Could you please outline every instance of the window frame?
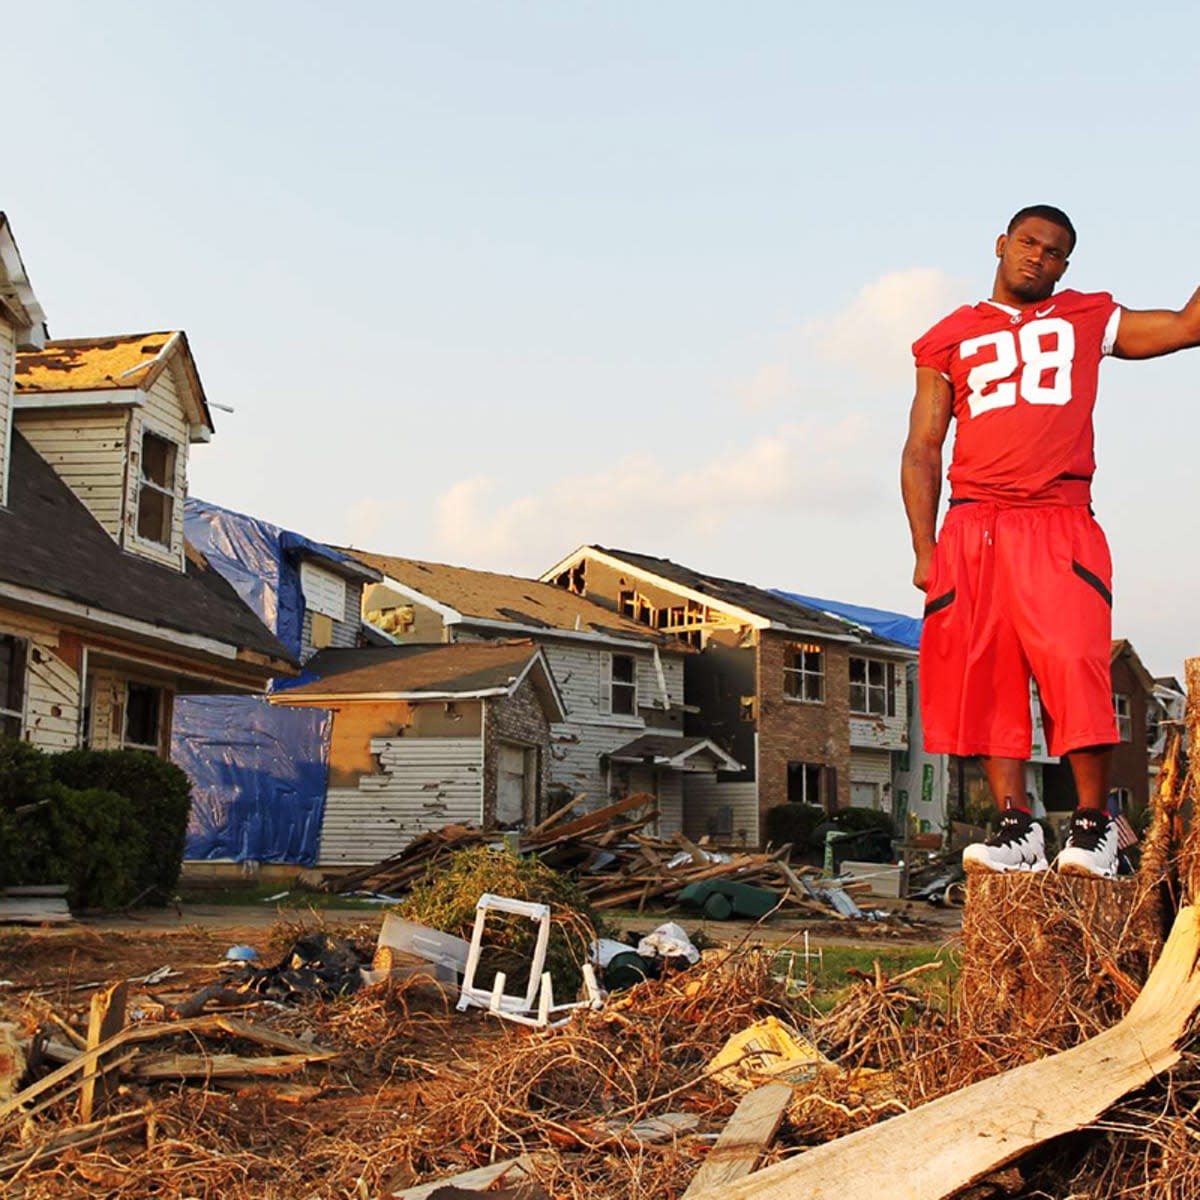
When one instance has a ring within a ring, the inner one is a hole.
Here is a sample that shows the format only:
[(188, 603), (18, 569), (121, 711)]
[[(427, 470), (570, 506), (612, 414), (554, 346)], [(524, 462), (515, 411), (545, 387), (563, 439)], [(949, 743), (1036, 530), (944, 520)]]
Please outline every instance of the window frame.
[[(28, 650), (28, 639), (9, 633), (0, 633), (0, 649), (6, 644), (10, 656), (8, 686), (6, 694), (0, 694), (0, 734), (20, 740), (24, 733), (27, 696)], [(15, 732), (10, 728), (15, 722)]]
[(1119, 744), (1131, 744), (1133, 740), (1133, 715), (1131, 698), (1128, 694), (1113, 692), (1113, 709), (1117, 727)]
[[(849, 692), (849, 711), (851, 715), (872, 718), (894, 718), (897, 714), (897, 679), (896, 664), (890, 660), (853, 654), (848, 660)], [(883, 683), (872, 683), (870, 679), (870, 669), (873, 665), (883, 668), (884, 678)], [(882, 693), (883, 703), (882, 711), (872, 711), (870, 704), (872, 693)], [(864, 708), (855, 708), (855, 688), (863, 688)], [(854, 679), (855, 663), (863, 664), (863, 678), (860, 682)]]
[[(162, 756), (167, 689), (158, 684), (136, 679), (126, 679), (124, 683), (123, 707), (121, 725), (121, 748), (147, 751)], [(156, 693), (155, 726), (155, 742), (151, 743), (131, 740), (129, 734), (130, 694), (133, 688)]]
[[(143, 425), (139, 450), (138, 473), (134, 531), (137, 542), (167, 550), (175, 549), (175, 516), (178, 499), (178, 487), (182, 446), (167, 435), (148, 425)], [(143, 533), (143, 495), (147, 490), (162, 498), (165, 508), (166, 540)], [(149, 476), (146, 469), (146, 448), (148, 438), (164, 444), (169, 453), (169, 486)]]
[[(782, 686), (785, 700), (796, 703), (823, 705), (825, 701), (825, 648), (816, 643), (790, 642), (786, 646)], [(809, 681), (815, 681), (816, 696), (807, 695)], [(812, 669), (808, 663), (810, 655), (818, 660), (818, 668)]]
[[(609, 669), (607, 685), (607, 715), (627, 717), (636, 717), (638, 710), (637, 661), (635, 655), (613, 652), (609, 656)], [(616, 666), (618, 659), (629, 662), (629, 679), (617, 679)], [(627, 709), (617, 707), (617, 694), (628, 697), (627, 703), (631, 706)]]
[[(825, 789), (825, 764), (802, 761), (788, 761), (786, 768), (786, 782), (787, 802), (824, 808), (823, 793)], [(800, 780), (800, 797), (793, 795), (793, 780), (797, 776)], [(810, 784), (814, 785), (815, 797), (810, 795)]]

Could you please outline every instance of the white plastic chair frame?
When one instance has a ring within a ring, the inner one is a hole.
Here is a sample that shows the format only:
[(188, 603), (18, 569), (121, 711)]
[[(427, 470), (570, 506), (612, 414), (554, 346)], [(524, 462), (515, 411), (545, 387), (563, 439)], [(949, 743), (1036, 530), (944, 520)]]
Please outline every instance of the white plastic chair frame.
[[(477, 902), (475, 921), (457, 1006), (460, 1012), (472, 1006), (483, 1008), (502, 1018), (522, 1024), (538, 1027), (563, 1024), (568, 1018), (552, 1021), (551, 1016), (583, 1007), (599, 1008), (603, 1002), (592, 964), (584, 964), (583, 973), (587, 999), (577, 1003), (554, 1005), (551, 975), (544, 968), (550, 930), (551, 909), (544, 904), (484, 893)], [(475, 982), (488, 911), (496, 911), (529, 918), (538, 924), (537, 936), (530, 965), (529, 984), (525, 996), (505, 994), (506, 974), (500, 971), (496, 973), (491, 989), (477, 986)]]

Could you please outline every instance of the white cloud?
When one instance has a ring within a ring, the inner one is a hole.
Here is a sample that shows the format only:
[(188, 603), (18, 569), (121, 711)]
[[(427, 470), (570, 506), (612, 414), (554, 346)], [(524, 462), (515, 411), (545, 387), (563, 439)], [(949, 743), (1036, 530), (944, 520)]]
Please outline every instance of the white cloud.
[(737, 447), (720, 448), (703, 462), (680, 471), (669, 472), (649, 454), (630, 455), (609, 469), (552, 481), (542, 490), (505, 500), (493, 478), (471, 478), (455, 483), (435, 500), (435, 545), (438, 556), (483, 567), (538, 569), (583, 542), (645, 545), (649, 529), (654, 545), (669, 544), (679, 531), (704, 540), (729, 534), (731, 524), (752, 523), (763, 513), (802, 512), (809, 515), (862, 514), (877, 506), (885, 489), (863, 449), (876, 444), (875, 433), (862, 417), (850, 414), (829, 425), (813, 421), (788, 425)]
[(743, 407), (753, 411), (768, 408), (788, 398), (795, 390), (796, 385), (792, 369), (787, 364), (777, 363), (763, 366), (751, 376), (734, 384), (734, 394)]
[(899, 379), (907, 385), (912, 373), (911, 343), (934, 323), (969, 298), (969, 286), (934, 268), (916, 268), (889, 273), (865, 285), (845, 309), (831, 316), (811, 321), (800, 330), (804, 348), (821, 360), (858, 371), (873, 382), (894, 386)]

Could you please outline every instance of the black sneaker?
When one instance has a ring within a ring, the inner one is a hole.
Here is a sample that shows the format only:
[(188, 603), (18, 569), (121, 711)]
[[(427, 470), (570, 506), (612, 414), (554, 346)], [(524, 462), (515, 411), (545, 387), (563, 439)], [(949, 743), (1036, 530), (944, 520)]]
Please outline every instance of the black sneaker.
[(1064, 848), (1055, 859), (1055, 869), (1061, 873), (1091, 877), (1114, 878), (1118, 869), (1117, 829), (1114, 823), (1106, 813), (1092, 809), (1077, 809), (1072, 817), (1068, 836)]
[(1043, 830), (1026, 811), (1009, 807), (1004, 810), (997, 833), (980, 843), (971, 844), (964, 849), (962, 861), (964, 870), (998, 872), (1047, 870), (1048, 865), (1045, 855)]

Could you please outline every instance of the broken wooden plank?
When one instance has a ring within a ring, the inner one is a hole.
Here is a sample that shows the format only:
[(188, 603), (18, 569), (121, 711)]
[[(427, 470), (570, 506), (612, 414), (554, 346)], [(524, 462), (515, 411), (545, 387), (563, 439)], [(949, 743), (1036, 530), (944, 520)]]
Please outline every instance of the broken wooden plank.
[[(124, 1027), (128, 986), (124, 980), (94, 994), (91, 1001), (85, 1050), (91, 1050), (113, 1037)], [(101, 1059), (97, 1058), (84, 1064), (82, 1071), (79, 1118), (81, 1124), (91, 1124), (96, 1103), (104, 1099), (108, 1091), (107, 1081), (97, 1074)]]
[[(545, 840), (554, 841), (578, 836), (602, 828), (616, 817), (635, 809), (655, 805), (655, 798), (647, 793), (636, 793), (552, 829)], [(540, 839), (522, 838), (523, 846), (529, 844), (533, 849), (533, 843)]]
[(721, 1187), (750, 1173), (774, 1138), (793, 1094), (791, 1086), (779, 1083), (772, 1083), (758, 1087), (743, 1097), (683, 1196), (687, 1198), (697, 1196), (708, 1189)]
[(1181, 909), (1159, 960), (1130, 1011), (1120, 1023), (1073, 1048), (989, 1078), (878, 1124), (816, 1147), (721, 1188), (710, 1188), (688, 1200), (793, 1200), (874, 1200), (885, 1195), (891, 1200), (941, 1200), (1046, 1141), (1087, 1126), (1115, 1102), (1180, 1061), (1177, 1045), (1200, 1002), (1200, 971), (1194, 970), (1200, 950), (1200, 926), (1194, 906)]
[(132, 1068), (131, 1074), (140, 1079), (221, 1078), (270, 1077), (295, 1073), (314, 1061), (310, 1056), (302, 1054), (267, 1056), (255, 1058), (230, 1054), (177, 1054), (144, 1059)]
[(522, 1155), (515, 1158), (505, 1160), (448, 1177), (444, 1177), (434, 1182), (418, 1185), (391, 1194), (397, 1200), (427, 1200), (438, 1189), (448, 1185), (481, 1190), (496, 1182), (515, 1182), (528, 1178), (536, 1160), (534, 1155)]
[(31, 1150), (26, 1149), (0, 1160), (0, 1177), (5, 1177), (56, 1156), (68, 1149), (84, 1149), (95, 1145), (110, 1137), (132, 1132), (145, 1123), (151, 1114), (153, 1106), (149, 1105), (139, 1109), (114, 1115), (90, 1124), (73, 1127), (55, 1135), (42, 1145)]
[(574, 810), (586, 797), (586, 793), (578, 793), (569, 801), (553, 812), (538, 824), (528, 831), (525, 838), (534, 838), (540, 836), (562, 820)]

